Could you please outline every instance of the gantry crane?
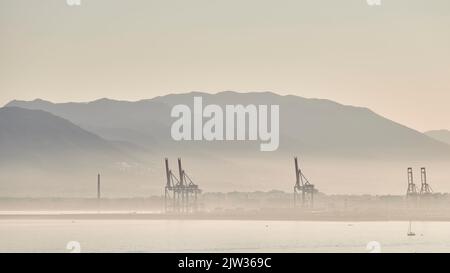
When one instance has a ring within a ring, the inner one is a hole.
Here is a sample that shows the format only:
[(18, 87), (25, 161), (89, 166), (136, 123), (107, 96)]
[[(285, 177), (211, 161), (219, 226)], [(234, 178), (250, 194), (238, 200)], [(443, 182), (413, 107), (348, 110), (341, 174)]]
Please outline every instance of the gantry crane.
[(193, 182), (182, 167), (181, 158), (178, 158), (178, 164), (179, 178), (177, 178), (169, 167), (168, 159), (165, 158), (166, 177), (167, 179), (165, 189), (165, 212), (171, 212), (188, 213), (196, 211), (198, 206), (197, 203), (197, 198), (201, 191), (198, 186)]
[(299, 168), (297, 156), (294, 159), (295, 164), (296, 182), (294, 188), (294, 206), (298, 206), (297, 205), (300, 198), (300, 201), (301, 207), (308, 208), (312, 208), (314, 203), (314, 195), (317, 190), (316, 190), (314, 185), (310, 183), (303, 173), (301, 169)]

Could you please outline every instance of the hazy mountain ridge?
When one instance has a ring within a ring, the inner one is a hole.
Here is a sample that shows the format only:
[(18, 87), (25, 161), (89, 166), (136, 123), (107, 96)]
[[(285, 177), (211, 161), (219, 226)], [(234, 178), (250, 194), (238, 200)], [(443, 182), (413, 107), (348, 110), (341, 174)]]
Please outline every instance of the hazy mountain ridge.
[(151, 149), (176, 150), (203, 150), (211, 152), (224, 150), (239, 157), (241, 150), (257, 154), (259, 142), (192, 142), (176, 142), (171, 139), (170, 126), (174, 120), (170, 116), (170, 111), (173, 106), (179, 104), (193, 105), (193, 98), (200, 95), (203, 99), (203, 105), (212, 104), (224, 105), (231, 104), (280, 105), (280, 147), (276, 153), (298, 153), (316, 156), (340, 156), (385, 157), (450, 158), (450, 147), (417, 131), (387, 119), (366, 108), (344, 105), (326, 99), (312, 99), (289, 95), (282, 96), (271, 92), (249, 93), (241, 93), (229, 91), (213, 94), (194, 92), (179, 94), (172, 94), (134, 102), (102, 99), (87, 103), (52, 103), (40, 100), (30, 101), (12, 101), (7, 105), (33, 109), (41, 109), (70, 120), (81, 127), (107, 139), (132, 143)]
[(15, 107), (5, 107), (0, 109), (0, 150), (1, 148), (0, 160), (4, 162), (18, 162), (38, 165), (42, 163), (49, 162), (56, 163), (63, 158), (67, 162), (83, 162), (82, 158), (91, 159), (101, 159), (113, 163), (114, 159), (120, 159), (123, 155), (110, 143), (102, 138), (75, 125), (67, 120), (42, 110), (32, 110)]
[(140, 185), (135, 182), (146, 181), (140, 177), (146, 172), (150, 162), (142, 164), (135, 147), (126, 143), (119, 143), (108, 141), (79, 127), (67, 120), (42, 110), (32, 110), (15, 107), (5, 107), (0, 109), (0, 196), (4, 197), (19, 196), (95, 196), (95, 185), (98, 172), (108, 179), (106, 192), (111, 191), (118, 193), (141, 191)]
[(434, 139), (450, 145), (450, 131), (448, 130), (442, 129), (444, 130), (434, 130), (425, 132), (425, 134)]
[(138, 102), (118, 101), (107, 99), (101, 99), (86, 103), (53, 103), (39, 99), (30, 102), (24, 101), (12, 101), (6, 105), (30, 109), (37, 109), (46, 111), (69, 120), (75, 124), (104, 138), (116, 141), (123, 141), (141, 145), (155, 144), (158, 138), (162, 138), (160, 134), (164, 134), (164, 137), (168, 137), (170, 132), (167, 132), (165, 124), (169, 123), (170, 116), (165, 114), (169, 111), (166, 105), (159, 103), (153, 103), (147, 100), (137, 101)]

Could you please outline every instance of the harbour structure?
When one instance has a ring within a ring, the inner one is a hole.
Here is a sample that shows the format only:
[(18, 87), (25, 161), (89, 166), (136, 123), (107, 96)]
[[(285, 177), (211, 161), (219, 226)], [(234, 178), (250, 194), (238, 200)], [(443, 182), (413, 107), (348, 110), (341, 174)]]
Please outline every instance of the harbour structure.
[(296, 181), (294, 187), (294, 207), (297, 207), (299, 205), (303, 208), (312, 208), (314, 204), (314, 195), (317, 191), (314, 185), (310, 183), (304, 174), (299, 166), (297, 157), (295, 157), (294, 160), (296, 177)]
[(178, 172), (179, 176), (178, 179), (170, 168), (168, 158), (165, 158), (166, 179), (165, 194), (164, 198), (165, 202), (165, 211), (168, 213), (188, 213), (195, 212), (198, 208), (198, 196), (201, 192), (201, 190), (197, 184), (195, 184), (182, 167), (181, 158), (178, 158)]

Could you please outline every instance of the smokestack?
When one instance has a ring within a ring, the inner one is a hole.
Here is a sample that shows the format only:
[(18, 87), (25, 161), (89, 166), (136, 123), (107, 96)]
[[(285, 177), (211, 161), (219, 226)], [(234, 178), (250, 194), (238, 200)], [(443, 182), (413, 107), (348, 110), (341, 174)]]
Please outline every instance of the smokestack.
[(100, 180), (101, 182), (100, 178), (100, 174), (98, 174), (97, 185), (97, 199), (100, 199), (101, 197), (101, 191), (100, 182), (101, 184)]
[(299, 182), (299, 175), (298, 162), (297, 157), (294, 158), (295, 164), (296, 179), (296, 183), (298, 186)]

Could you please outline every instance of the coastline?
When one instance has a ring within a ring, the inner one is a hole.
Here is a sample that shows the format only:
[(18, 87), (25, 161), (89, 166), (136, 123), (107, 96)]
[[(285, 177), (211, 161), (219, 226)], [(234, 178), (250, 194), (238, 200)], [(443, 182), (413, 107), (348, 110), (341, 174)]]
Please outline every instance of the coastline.
[(407, 214), (385, 215), (361, 215), (357, 216), (348, 214), (315, 213), (307, 212), (293, 214), (287, 213), (282, 214), (264, 213), (221, 214), (213, 213), (198, 213), (186, 215), (177, 214), (128, 212), (88, 212), (76, 213), (78, 212), (65, 213), (56, 211), (48, 213), (11, 213), (13, 212), (4, 213), (0, 212), (0, 220), (175, 220), (173, 221), (183, 220), (206, 221), (204, 220), (221, 221), (289, 221), (322, 222), (395, 222), (410, 221), (433, 222), (450, 222), (450, 216), (442, 215), (411, 215)]

